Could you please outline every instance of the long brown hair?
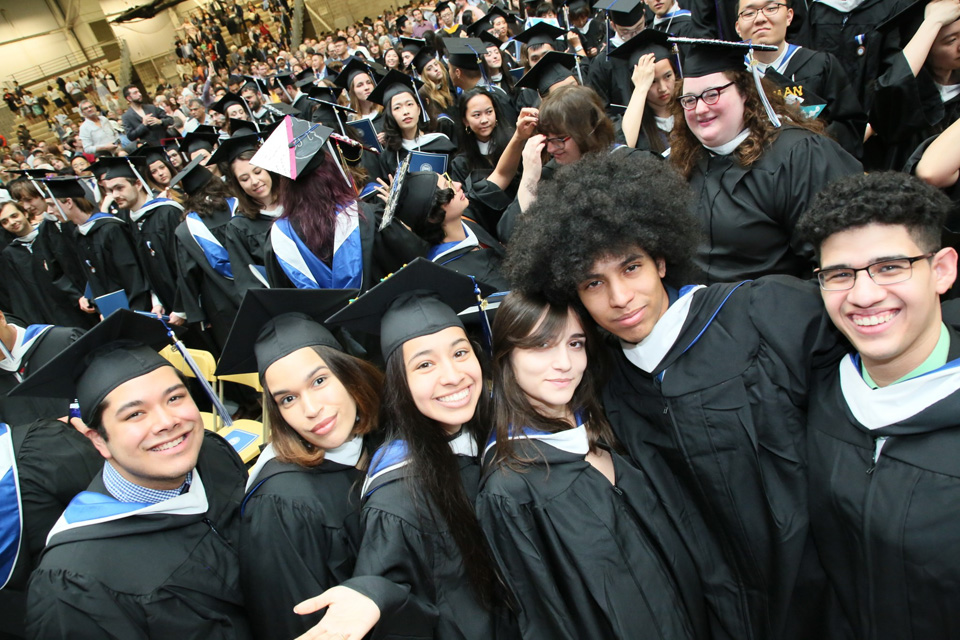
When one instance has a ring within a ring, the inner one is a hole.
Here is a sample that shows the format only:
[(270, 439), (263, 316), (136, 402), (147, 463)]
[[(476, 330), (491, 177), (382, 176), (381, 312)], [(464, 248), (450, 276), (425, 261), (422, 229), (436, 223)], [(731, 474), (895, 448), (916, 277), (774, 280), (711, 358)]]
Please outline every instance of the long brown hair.
[(605, 112), (603, 103), (598, 95), (592, 88), (576, 85), (568, 85), (554, 89), (544, 98), (539, 111), (539, 122), (538, 129), (540, 133), (567, 135), (573, 138), (580, 150), (581, 155), (593, 152), (608, 151), (614, 143), (615, 137), (613, 124)]
[(554, 433), (571, 429), (570, 423), (562, 419), (546, 417), (535, 409), (518, 383), (511, 362), (511, 354), (518, 349), (530, 349), (562, 339), (569, 312), (573, 312), (583, 328), (588, 366), (568, 406), (582, 416), (588, 434), (590, 450), (595, 452), (599, 441), (616, 448), (616, 439), (598, 400), (600, 388), (597, 372), (601, 370), (601, 348), (593, 324), (576, 305), (567, 306), (549, 303), (545, 300), (513, 291), (499, 306), (493, 326), (493, 416), (497, 439), (494, 465), (504, 464), (518, 471), (535, 459), (518, 454), (516, 441), (510, 439), (511, 428), (530, 427), (540, 431)]
[[(738, 146), (734, 153), (739, 163), (745, 167), (749, 167), (760, 158), (764, 151), (779, 134), (780, 129), (773, 126), (767, 115), (751, 72), (738, 70), (724, 72), (724, 76), (735, 84), (735, 88), (744, 99), (744, 127), (750, 131), (746, 140)], [(695, 165), (707, 152), (701, 143), (687, 126), (682, 106), (676, 99), (672, 106), (675, 123), (670, 139), (671, 145), (670, 161), (684, 178), (689, 179)], [(774, 85), (769, 80), (761, 79), (764, 91), (775, 113), (780, 116), (783, 123), (803, 128), (818, 134), (823, 134), (825, 127), (822, 121), (806, 118), (796, 106), (787, 104)]]
[[(380, 404), (380, 390), (383, 380), (383, 374), (371, 364), (326, 346), (313, 346), (312, 348), (323, 360), (332, 373), (346, 389), (356, 404), (358, 421), (352, 435), (364, 435), (374, 430), (378, 423)], [(292, 463), (307, 468), (316, 467), (324, 461), (325, 451), (306, 441), (285, 421), (275, 400), (264, 385), (264, 405), (271, 428), (271, 442), (277, 458), (280, 462)]]
[[(246, 193), (239, 183), (233, 168), (233, 163), (238, 160), (244, 160), (248, 161), (256, 154), (256, 148), (239, 154), (229, 163), (219, 163), (220, 171), (226, 178), (226, 183), (230, 189), (231, 195), (237, 199), (239, 212), (248, 219), (255, 220), (259, 217), (262, 206)], [(279, 175), (269, 171), (271, 178), (271, 193), (277, 193), (280, 187), (279, 182)]]

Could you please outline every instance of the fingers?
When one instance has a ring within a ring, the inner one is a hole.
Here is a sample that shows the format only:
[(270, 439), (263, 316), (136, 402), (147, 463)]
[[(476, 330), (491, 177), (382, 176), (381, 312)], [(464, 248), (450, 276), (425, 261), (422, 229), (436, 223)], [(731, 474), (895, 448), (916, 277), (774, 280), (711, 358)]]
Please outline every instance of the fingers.
[(329, 590), (321, 594), (306, 600), (299, 603), (294, 607), (293, 611), (299, 615), (303, 615), (313, 613), (328, 606), (330, 603)]

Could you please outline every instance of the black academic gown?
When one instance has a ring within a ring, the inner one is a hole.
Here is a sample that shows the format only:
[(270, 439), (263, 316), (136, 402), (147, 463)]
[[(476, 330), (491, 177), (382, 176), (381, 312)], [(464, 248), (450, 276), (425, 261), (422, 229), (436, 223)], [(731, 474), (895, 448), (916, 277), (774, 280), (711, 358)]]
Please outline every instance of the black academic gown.
[[(236, 548), (238, 511), (246, 475), (242, 462), (229, 444), (213, 432), (206, 432), (196, 469), (203, 483), (209, 508), (206, 512), (192, 515), (155, 514), (148, 516), (129, 516), (98, 524), (78, 524), (52, 536), (28, 585), (27, 637), (87, 640), (91, 638), (168, 638), (245, 639), (253, 637), (247, 623), (239, 583), (239, 565)], [(87, 491), (108, 495), (102, 481), (102, 474), (96, 476)]]
[[(957, 586), (960, 582), (960, 531), (953, 516), (960, 501), (960, 459), (955, 455), (960, 445), (960, 395), (955, 391), (939, 395), (932, 386), (937, 383), (915, 380), (910, 395), (897, 397), (899, 384), (871, 391), (859, 377), (859, 367), (848, 355), (849, 393), (841, 385), (840, 367), (834, 366), (819, 372), (813, 385), (808, 434), (811, 526), (825, 568), (853, 631), (850, 637), (889, 640), (909, 638), (944, 640), (960, 636), (960, 610), (956, 605)], [(960, 337), (956, 313), (945, 313), (951, 340), (947, 366), (956, 365), (960, 356)], [(855, 416), (873, 414), (872, 430)], [(878, 438), (887, 438), (877, 456)], [(956, 369), (947, 379), (956, 380)]]
[(692, 13), (681, 13), (665, 20), (657, 24), (652, 21), (648, 21), (649, 27), (672, 36), (687, 37), (697, 37), (697, 28), (694, 23)]
[(579, 454), (554, 447), (548, 441), (517, 440), (519, 455), (535, 460), (517, 472), (505, 466), (490, 468), (492, 449), (484, 456), (486, 472), (477, 501), (477, 514), (496, 561), (517, 602), (521, 637), (531, 640), (552, 640), (668, 638), (672, 640), (707, 637), (704, 604), (697, 570), (675, 527), (643, 472), (633, 467), (624, 457), (612, 452), (616, 482), (614, 486)]
[(269, 246), (269, 232), (275, 218), (259, 214), (254, 220), (240, 214), (231, 218), (224, 230), (222, 242), (228, 252), (234, 275), (234, 286), (241, 299), (247, 290), (265, 287), (262, 281), (253, 274), (250, 266), (265, 268), (267, 261), (267, 250)]
[(85, 223), (77, 236), (78, 255), (85, 270), (91, 292), (94, 298), (121, 290), (125, 290), (131, 310), (151, 311), (152, 306), (149, 282), (144, 274), (126, 224), (118, 217), (111, 216), (99, 218), (90, 223)]
[(782, 74), (769, 69), (764, 76), (781, 87), (784, 96), (803, 98), (802, 106), (821, 104), (826, 105), (817, 117), (827, 124), (827, 134), (834, 138), (843, 148), (856, 158), (863, 157), (863, 139), (867, 121), (866, 113), (851, 88), (849, 79), (838, 59), (832, 54), (800, 48), (791, 58)]
[(824, 310), (815, 283), (775, 276), (751, 282), (715, 285), (692, 292), (691, 307), (676, 339), (649, 373), (630, 362), (619, 344), (612, 345), (613, 367), (603, 393), (604, 408), (619, 441), (653, 484), (697, 564), (707, 602), (711, 635), (714, 639), (827, 638), (822, 623), (821, 599), (829, 592), (809, 536), (804, 442), (810, 366), (833, 364), (841, 357), (840, 339)]
[(359, 493), (364, 473), (353, 467), (326, 460), (316, 467), (308, 468), (275, 460), (272, 448), (260, 454), (268, 460), (252, 474), (241, 512), (239, 557), (241, 581), (246, 605), (256, 638), (288, 640), (304, 633), (318, 622), (323, 612), (305, 617), (292, 612), (294, 605), (343, 582), (352, 576), (360, 540), (359, 517)]
[[(408, 464), (382, 470), (377, 460), (392, 459), (398, 445), (404, 448), (404, 443), (393, 440), (373, 455), (373, 463), (363, 488), (361, 519), (362, 540), (355, 567), (355, 577), (343, 584), (368, 595), (363, 583), (365, 577), (379, 577), (409, 589), (408, 610), (416, 612), (417, 627), (411, 627), (411, 636), (449, 640), (487, 640), (514, 636), (505, 632), (510, 624), (483, 608), (477, 599), (465, 571), (461, 554), (445, 522), (437, 518), (424, 502), (425, 498), (411, 495), (413, 475)], [(461, 476), (469, 501), (474, 502), (479, 487), (480, 473), (479, 461), (472, 456), (458, 455)], [(382, 615), (381, 622), (396, 625), (396, 621)], [(416, 633), (415, 629), (430, 629), (435, 626), (431, 631)], [(384, 458), (380, 458), (385, 450), (389, 451)]]
[[(449, 138), (444, 135), (433, 139), (421, 145), (417, 149), (418, 151), (448, 155), (448, 161), (447, 166), (450, 167), (450, 161), (456, 153), (457, 149), (456, 145)], [(396, 151), (385, 148), (379, 157), (381, 175), (394, 175), (400, 162), (404, 160), (409, 152), (406, 148), (402, 147)], [(411, 167), (411, 170), (416, 171), (420, 169)]]
[(897, 53), (886, 61), (889, 66), (877, 82), (876, 97), (870, 112), (870, 122), (876, 133), (876, 144), (872, 147), (875, 157), (871, 158), (871, 165), (876, 169), (901, 170), (915, 149), (925, 140), (942, 132), (960, 117), (960, 95), (944, 103), (931, 75), (924, 66), (915, 78), (903, 53)]
[(822, 188), (840, 177), (862, 172), (861, 164), (832, 140), (800, 128), (784, 125), (781, 131), (756, 162), (748, 168), (740, 166), (734, 154), (718, 156), (706, 151), (694, 168), (689, 180), (694, 197), (693, 210), (702, 227), (704, 239), (695, 256), (695, 263), (702, 272), (701, 283), (728, 282), (769, 274), (808, 275), (812, 271), (811, 256), (804, 255), (802, 248), (793, 244), (793, 232), (796, 222)]
[(631, 77), (632, 71), (626, 61), (618, 58), (608, 58), (601, 52), (590, 65), (588, 74), (585, 79), (586, 85), (594, 89), (599, 95), (608, 115), (613, 116), (623, 112), (610, 105), (628, 105), (633, 92)]
[[(7, 395), (18, 383), (13, 373), (0, 370), (0, 420), (14, 427), (27, 424), (40, 419), (56, 419), (69, 415), (69, 400), (22, 396), (8, 397)], [(80, 337), (84, 333), (81, 329), (65, 327), (52, 327), (31, 345), (23, 356), (18, 371), (22, 379), (27, 377), (52, 359)]]
[(75, 255), (67, 255), (68, 260), (64, 262), (62, 253), (58, 251), (61, 233), (54, 222), (45, 219), (38, 228), (38, 235), (29, 247), (16, 240), (0, 253), (0, 266), (6, 279), (12, 305), (8, 310), (31, 323), (87, 328), (92, 327), (94, 316), (82, 312), (79, 307), (79, 299), (83, 294), (83, 288), (77, 287), (72, 278), (80, 271)]
[[(175, 228), (177, 267), (177, 285), (183, 310), (189, 323), (204, 328), (209, 325), (216, 345), (222, 351), (239, 308), (241, 300), (234, 285), (234, 281), (217, 272), (211, 265), (202, 249), (187, 227), (187, 222), (183, 221)], [(225, 236), (225, 231), (232, 215), (229, 209), (223, 209), (200, 219), (222, 246)]]
[(177, 259), (176, 230), (184, 215), (182, 207), (173, 201), (165, 199), (156, 199), (147, 202), (140, 210), (131, 213), (131, 226), (136, 249), (145, 275), (150, 285), (151, 291), (156, 294), (167, 313), (182, 310), (177, 287)]
[(0, 637), (22, 637), (24, 633), (27, 581), (46, 543), (47, 535), (72, 498), (86, 488), (102, 467), (103, 459), (89, 440), (72, 427), (54, 419), (45, 419), (12, 428), (13, 451), (16, 459), (21, 509), (22, 531), (17, 561), (9, 582), (0, 592)]
[[(506, 253), (505, 247), (482, 227), (471, 220), (462, 220), (463, 225), (469, 229), (469, 234), (467, 239), (432, 258), (432, 261), (461, 274), (472, 276), (478, 281), (494, 287), (499, 291), (510, 291), (510, 285), (502, 273), (501, 265)], [(467, 242), (475, 238), (475, 243)]]

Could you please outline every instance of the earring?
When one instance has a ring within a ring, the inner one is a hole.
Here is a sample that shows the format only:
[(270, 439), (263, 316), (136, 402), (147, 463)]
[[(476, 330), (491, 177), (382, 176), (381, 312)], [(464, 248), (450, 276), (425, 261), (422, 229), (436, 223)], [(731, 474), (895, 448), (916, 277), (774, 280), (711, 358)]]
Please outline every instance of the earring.
[(355, 423), (359, 423), (360, 421), (360, 417), (358, 413), (355, 418)]

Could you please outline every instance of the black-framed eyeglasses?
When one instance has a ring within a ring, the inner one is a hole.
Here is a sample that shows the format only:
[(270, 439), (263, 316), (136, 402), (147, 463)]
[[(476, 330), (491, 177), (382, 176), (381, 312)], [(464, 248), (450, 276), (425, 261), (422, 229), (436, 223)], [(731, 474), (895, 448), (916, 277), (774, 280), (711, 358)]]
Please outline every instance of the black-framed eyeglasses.
[(931, 252), (919, 256), (879, 261), (861, 268), (852, 268), (844, 267), (815, 270), (821, 289), (827, 291), (841, 291), (853, 289), (858, 272), (865, 271), (876, 284), (883, 286), (895, 284), (908, 280), (912, 277), (912, 268), (914, 263), (921, 260), (932, 258), (937, 252)]
[[(765, 6), (760, 9), (766, 17), (773, 17), (778, 13), (781, 7), (786, 7), (787, 5), (780, 3), (773, 3)], [(738, 19), (742, 19), (746, 21), (751, 21), (755, 19), (758, 13), (758, 9), (746, 9), (738, 14)]]
[(718, 102), (722, 91), (736, 83), (732, 81), (724, 85), (706, 90), (699, 95), (687, 94), (680, 96), (678, 100), (681, 106), (686, 110), (692, 110), (696, 108), (697, 101), (701, 100), (708, 105), (713, 105)]

